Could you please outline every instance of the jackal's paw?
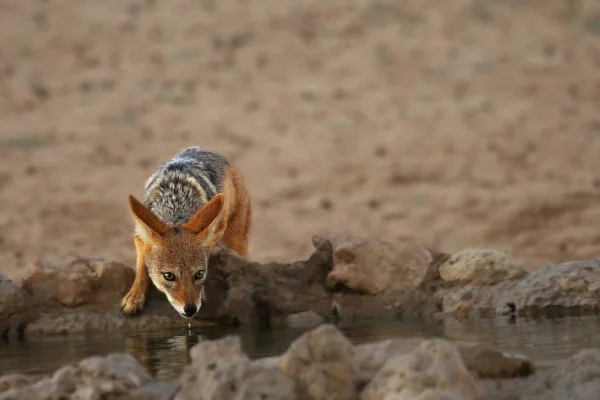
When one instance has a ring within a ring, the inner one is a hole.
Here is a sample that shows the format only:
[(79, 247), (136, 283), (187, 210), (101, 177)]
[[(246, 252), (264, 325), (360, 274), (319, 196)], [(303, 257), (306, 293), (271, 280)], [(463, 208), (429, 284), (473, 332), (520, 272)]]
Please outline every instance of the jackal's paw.
[(133, 315), (137, 314), (143, 310), (145, 301), (145, 294), (134, 291), (130, 291), (122, 300), (121, 304), (123, 313), (127, 315)]

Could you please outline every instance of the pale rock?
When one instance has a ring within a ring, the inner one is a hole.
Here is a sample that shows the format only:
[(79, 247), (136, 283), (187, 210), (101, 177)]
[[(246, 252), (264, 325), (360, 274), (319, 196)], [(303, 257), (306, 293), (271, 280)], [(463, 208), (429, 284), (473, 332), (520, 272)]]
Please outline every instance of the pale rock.
[[(528, 376), (535, 372), (535, 367), (530, 359), (520, 354), (508, 354), (473, 342), (454, 342), (464, 364), (473, 377), (477, 379), (504, 379)], [(354, 348), (355, 359), (359, 370), (359, 378), (362, 383), (368, 383), (389, 359), (407, 354), (416, 348), (428, 338), (416, 338), (390, 339), (377, 342), (357, 345)]]
[(69, 399), (88, 400), (111, 398), (122, 395), (151, 381), (151, 377), (137, 361), (137, 360), (128, 354), (114, 353), (103, 357), (97, 356), (87, 358), (75, 365), (66, 365), (55, 372), (51, 377), (45, 378), (26, 386), (20, 386), (0, 393), (0, 400), (45, 400), (69, 398)]
[(562, 363), (553, 371), (542, 379), (528, 391), (526, 399), (530, 400), (561, 400), (565, 399), (574, 400), (597, 400), (600, 396), (600, 350), (596, 349), (587, 349), (578, 352), (569, 359)]
[(446, 281), (459, 281), (482, 285), (492, 285), (503, 281), (519, 279), (526, 273), (509, 254), (505, 252), (497, 250), (479, 249), (465, 249), (456, 253), (440, 266), (439, 271), (440, 277)]
[(357, 381), (357, 368), (354, 360), (353, 347), (347, 338), (331, 324), (323, 324), (317, 328), (304, 334), (295, 341), (280, 359), (279, 367), (286, 375), (295, 380), (302, 396), (314, 400), (324, 400), (331, 399), (342, 400), (353, 399), (355, 395), (355, 388)]
[(394, 357), (388, 360), (367, 385), (361, 394), (361, 399), (366, 400), (427, 399), (445, 399), (482, 400), (475, 381), (465, 366), (458, 350), (450, 342), (440, 339), (424, 341), (410, 353)]
[(387, 242), (371, 238), (345, 236), (339, 235), (331, 238), (333, 253), (333, 267), (327, 278), (327, 284), (331, 289), (341, 286), (360, 293), (377, 294), (391, 290), (399, 290), (405, 288), (414, 288), (420, 285), (426, 277), (434, 258), (430, 251), (410, 242), (404, 241)]
[(133, 281), (135, 274), (133, 270), (118, 262), (106, 261), (102, 259), (86, 258), (71, 254), (53, 264), (47, 264), (35, 262), (30, 265), (29, 273), (23, 283), (23, 288), (32, 295), (35, 301), (42, 304), (52, 303), (72, 308), (84, 305), (92, 305), (97, 308), (116, 306), (122, 296), (126, 294)]
[(0, 393), (10, 390), (20, 388), (34, 383), (42, 379), (42, 377), (32, 375), (28, 375), (19, 373), (15, 373), (11, 374), (0, 376)]
[(214, 400), (280, 400), (294, 400), (296, 395), (294, 382), (277, 368), (256, 362), (251, 362), (246, 355), (242, 352), (240, 339), (236, 336), (227, 336), (222, 339), (202, 342), (194, 346), (190, 352), (192, 362), (184, 371), (181, 377), (181, 387), (173, 400), (209, 399)]

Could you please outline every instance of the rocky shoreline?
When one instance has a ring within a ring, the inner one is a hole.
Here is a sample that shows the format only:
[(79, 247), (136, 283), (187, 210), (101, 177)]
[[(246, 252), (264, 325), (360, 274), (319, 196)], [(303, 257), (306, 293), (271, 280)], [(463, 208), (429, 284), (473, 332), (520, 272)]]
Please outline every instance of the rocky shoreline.
[[(596, 313), (600, 305), (600, 260), (572, 261), (527, 272), (509, 254), (496, 250), (466, 249), (449, 256), (408, 242), (384, 242), (369, 238), (338, 236), (312, 238), (315, 250), (309, 259), (292, 263), (255, 263), (218, 247), (211, 255), (211, 267), (207, 284), (207, 303), (191, 324), (250, 324), (315, 328), (302, 335), (279, 357), (251, 360), (242, 352), (239, 338), (232, 336), (196, 344), (190, 351), (192, 362), (175, 382), (156, 382), (130, 354), (115, 354), (84, 359), (76, 365), (66, 365), (51, 375), (33, 376), (14, 374), (0, 377), (0, 399), (94, 399), (107, 398), (130, 399), (255, 399), (387, 399), (479, 399), (596, 398), (595, 378), (600, 376), (600, 350), (583, 350), (543, 376), (535, 376), (535, 366), (524, 356), (507, 354), (472, 343), (432, 339), (391, 340), (354, 346), (335, 328), (335, 322), (350, 322), (368, 318), (419, 319), (438, 318), (450, 315), (460, 318), (493, 317), (499, 315), (528, 316)], [(187, 326), (158, 290), (151, 289), (145, 310), (136, 317), (125, 317), (118, 305), (134, 278), (134, 270), (120, 263), (71, 255), (55, 264), (34, 262), (21, 286), (0, 274), (0, 333), (9, 341), (12, 335), (38, 335), (137, 330)]]
[(133, 399), (139, 400), (244, 399), (323, 399), (375, 399), (462, 400), (571, 399), (597, 399), (600, 365), (600, 350), (583, 350), (545, 374), (538, 376), (532, 362), (524, 356), (504, 353), (474, 343), (452, 342), (442, 339), (393, 339), (353, 346), (334, 325), (325, 323), (301, 335), (280, 356), (251, 359), (243, 352), (239, 337), (231, 336), (200, 342), (190, 349), (191, 362), (177, 379), (166, 381), (154, 380), (137, 360), (129, 354), (119, 353), (91, 357), (63, 367), (50, 374), (39, 376), (11, 374), (0, 377), (0, 400), (41, 399)]
[[(206, 285), (207, 301), (192, 323), (196, 325), (217, 324), (259, 324), (265, 326), (279, 326), (312, 327), (322, 322), (353, 321), (366, 318), (415, 319), (437, 318), (450, 315), (460, 318), (493, 317), (499, 315), (557, 315), (597, 313), (600, 308), (600, 260), (584, 260), (544, 266), (528, 273), (507, 253), (496, 250), (466, 249), (450, 255), (424, 248), (409, 242), (385, 242), (370, 238), (335, 236), (326, 238), (317, 236), (312, 239), (315, 249), (309, 259), (292, 263), (255, 263), (219, 247), (211, 253), (209, 277)], [(34, 262), (21, 286), (0, 274), (0, 335), (8, 336), (15, 332), (22, 335), (50, 334), (180, 327), (188, 324), (170, 306), (163, 295), (152, 287), (144, 310), (138, 317), (123, 316), (118, 305), (134, 278), (134, 270), (117, 262), (69, 255), (55, 264)]]

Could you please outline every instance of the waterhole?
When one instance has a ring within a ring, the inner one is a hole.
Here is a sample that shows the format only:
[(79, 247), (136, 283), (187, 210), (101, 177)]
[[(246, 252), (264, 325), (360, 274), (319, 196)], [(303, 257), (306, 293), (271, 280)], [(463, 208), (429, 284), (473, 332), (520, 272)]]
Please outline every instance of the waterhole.
[[(136, 358), (157, 380), (175, 379), (189, 362), (189, 348), (202, 341), (219, 338), (228, 335), (239, 335), (244, 351), (252, 358), (278, 355), (285, 351), (292, 341), (308, 329), (287, 328), (275, 329), (206, 327), (189, 329), (185, 323), (181, 329), (127, 333), (75, 334), (64, 336), (46, 336), (0, 341), (0, 375), (7, 373), (44, 373), (51, 372), (66, 364), (75, 363), (86, 357), (117, 352), (127, 352)], [(394, 338), (431, 338), (436, 337), (457, 340), (473, 341), (504, 351), (524, 354), (533, 360), (538, 371), (554, 366), (557, 362), (568, 358), (583, 348), (600, 347), (600, 336), (596, 334), (600, 326), (600, 317), (594, 316), (533, 319), (483, 319), (470, 321), (447, 319), (423, 323), (394, 322), (344, 325), (338, 325), (342, 332), (355, 344)]]

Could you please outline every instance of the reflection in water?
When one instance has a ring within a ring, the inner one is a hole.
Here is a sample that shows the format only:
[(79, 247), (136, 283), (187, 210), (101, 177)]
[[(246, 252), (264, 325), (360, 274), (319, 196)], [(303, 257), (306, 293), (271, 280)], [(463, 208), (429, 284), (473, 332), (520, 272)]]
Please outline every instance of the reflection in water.
[(212, 331), (205, 330), (204, 332), (196, 330), (181, 329), (177, 330), (143, 332), (128, 334), (124, 337), (124, 347), (126, 352), (136, 357), (147, 370), (151, 374), (158, 379), (163, 380), (171, 379), (179, 375), (185, 365), (190, 362), (189, 349), (199, 342), (222, 337), (226, 332), (222, 330), (216, 329)]
[[(86, 357), (116, 352), (126, 352), (136, 357), (149, 372), (159, 380), (175, 379), (189, 361), (189, 348), (202, 341), (219, 338), (230, 334), (240, 336), (244, 351), (252, 358), (276, 355), (286, 350), (290, 343), (306, 330), (289, 328), (268, 330), (246, 327), (236, 328), (206, 327), (199, 328), (114, 334), (96, 334), (43, 337), (0, 342), (0, 374), (15, 372), (33, 373), (50, 372), (68, 363), (74, 363)], [(534, 360), (539, 369), (550, 366), (559, 360), (567, 358), (583, 348), (600, 347), (600, 335), (594, 335), (600, 327), (600, 317), (588, 316), (556, 319), (498, 319), (463, 321), (451, 319), (424, 324), (399, 322), (355, 325), (340, 325), (340, 329), (354, 343), (362, 343), (394, 338), (443, 337), (453, 340), (476, 341), (501, 350), (526, 354)]]

